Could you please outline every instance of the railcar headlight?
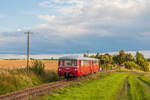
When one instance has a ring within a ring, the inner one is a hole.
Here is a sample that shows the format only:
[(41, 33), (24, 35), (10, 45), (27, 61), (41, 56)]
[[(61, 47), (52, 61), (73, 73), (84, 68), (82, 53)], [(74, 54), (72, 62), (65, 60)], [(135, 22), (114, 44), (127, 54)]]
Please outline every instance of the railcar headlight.
[(74, 69), (76, 71), (79, 69)]
[(61, 69), (58, 70), (61, 71)]

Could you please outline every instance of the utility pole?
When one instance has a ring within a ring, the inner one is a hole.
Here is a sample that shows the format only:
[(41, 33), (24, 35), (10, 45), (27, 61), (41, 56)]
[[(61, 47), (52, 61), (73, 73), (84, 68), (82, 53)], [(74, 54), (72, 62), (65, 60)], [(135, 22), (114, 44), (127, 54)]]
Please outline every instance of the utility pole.
[(28, 32), (25, 32), (26, 35), (27, 33), (27, 64), (26, 68), (27, 66), (27, 71), (29, 71), (29, 54), (30, 42), (30, 34), (32, 33)]

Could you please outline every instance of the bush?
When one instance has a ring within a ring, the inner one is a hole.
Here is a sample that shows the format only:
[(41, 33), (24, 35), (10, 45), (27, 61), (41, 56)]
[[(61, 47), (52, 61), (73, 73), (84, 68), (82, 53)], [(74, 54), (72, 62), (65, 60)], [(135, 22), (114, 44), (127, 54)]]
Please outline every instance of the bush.
[(124, 63), (125, 67), (125, 68), (129, 69), (133, 69), (133, 68), (137, 69), (141, 69), (139, 68), (141, 67), (134, 62), (132, 61), (128, 61)]
[(31, 68), (30, 66), (30, 71), (34, 72), (36, 74), (41, 78), (44, 83), (47, 82), (45, 83), (49, 82), (56, 81), (59, 79), (56, 71), (48, 70), (43, 69), (45, 68), (45, 65), (41, 62), (43, 61), (36, 60), (35, 59)]
[(38, 60), (34, 60), (33, 63), (32, 67), (30, 67), (30, 70), (39, 75), (40, 75), (44, 74), (44, 70), (45, 66), (42, 62)]
[(44, 74), (41, 76), (44, 82), (50, 82), (59, 80), (59, 77), (56, 71), (50, 70), (46, 70)]

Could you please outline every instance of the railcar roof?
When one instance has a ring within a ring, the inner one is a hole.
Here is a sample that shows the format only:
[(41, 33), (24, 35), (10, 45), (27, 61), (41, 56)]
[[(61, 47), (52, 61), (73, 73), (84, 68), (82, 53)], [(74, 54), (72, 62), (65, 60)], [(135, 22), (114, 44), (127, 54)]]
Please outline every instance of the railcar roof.
[(61, 60), (67, 60), (65, 59), (70, 60), (94, 60), (98, 61), (98, 59), (94, 58), (85, 57), (77, 56), (66, 56), (58, 58)]

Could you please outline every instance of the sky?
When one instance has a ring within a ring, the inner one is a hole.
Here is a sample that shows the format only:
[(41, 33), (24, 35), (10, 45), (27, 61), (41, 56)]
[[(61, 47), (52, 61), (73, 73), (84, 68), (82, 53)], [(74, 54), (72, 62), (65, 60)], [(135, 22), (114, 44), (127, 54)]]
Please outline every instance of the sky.
[(29, 31), (31, 32), (30, 53), (33, 54), (60, 54), (73, 53), (71, 54), (80, 53), (85, 53), (88, 49), (91, 53), (102, 52), (111, 52), (118, 51), (122, 49), (127, 51), (150, 50), (150, 14), (150, 1), (148, 0), (1, 0), (0, 3), (0, 54), (26, 54), (26, 43), (27, 35), (23, 33)]

